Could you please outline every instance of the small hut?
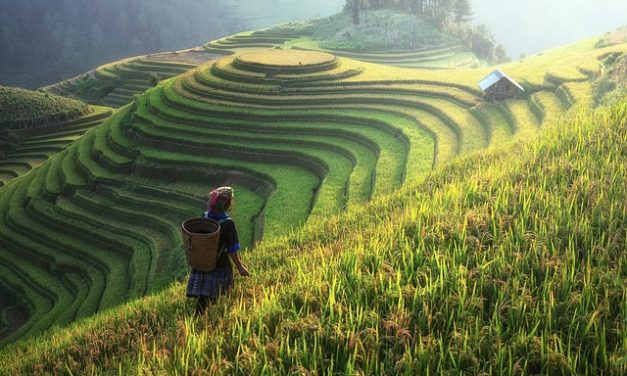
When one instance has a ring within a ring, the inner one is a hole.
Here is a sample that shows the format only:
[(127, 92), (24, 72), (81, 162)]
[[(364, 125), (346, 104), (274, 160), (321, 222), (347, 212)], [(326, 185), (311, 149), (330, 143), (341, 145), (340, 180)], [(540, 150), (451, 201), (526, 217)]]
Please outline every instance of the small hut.
[(478, 83), (481, 89), (485, 94), (486, 98), (490, 101), (498, 101), (513, 98), (525, 91), (522, 86), (499, 69), (497, 69)]

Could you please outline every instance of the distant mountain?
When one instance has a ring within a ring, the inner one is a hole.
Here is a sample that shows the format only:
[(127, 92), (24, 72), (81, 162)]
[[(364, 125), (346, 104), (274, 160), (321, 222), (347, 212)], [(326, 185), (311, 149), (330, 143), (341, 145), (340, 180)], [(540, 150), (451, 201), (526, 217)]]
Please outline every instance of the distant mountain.
[(244, 27), (236, 19), (232, 8), (220, 0), (165, 0), (156, 2), (149, 0), (3, 0), (0, 10), (0, 84), (33, 88), (61, 80), (79, 74), (103, 63), (128, 56), (190, 47), (214, 38), (232, 33)]
[(273, 26), (279, 23), (306, 19), (314, 17), (325, 17), (336, 13), (342, 10), (345, 0), (324, 0), (310, 1), (288, 0), (221, 0), (226, 4), (234, 9), (235, 16), (240, 19), (250, 28), (259, 28)]

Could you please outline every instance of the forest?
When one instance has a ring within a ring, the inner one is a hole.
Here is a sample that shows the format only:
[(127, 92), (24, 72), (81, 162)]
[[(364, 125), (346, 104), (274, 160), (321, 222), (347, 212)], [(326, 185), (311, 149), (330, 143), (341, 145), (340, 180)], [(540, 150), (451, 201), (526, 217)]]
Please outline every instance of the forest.
[(445, 26), (450, 22), (455, 22), (458, 26), (470, 20), (472, 15), (472, 8), (470, 0), (345, 0), (345, 5), (344, 10), (352, 12), (355, 23), (359, 23), (359, 15), (362, 10), (383, 8), (388, 7), (398, 7), (403, 8), (418, 16), (422, 16), (432, 21), (439, 26)]
[(0, 84), (35, 88), (79, 74), (100, 64), (127, 56), (166, 51), (192, 47), (217, 37), (234, 32), (240, 27), (230, 14), (229, 7), (220, 0), (110, 0), (106, 1), (90, 0), (3, 0), (0, 9)]
[(388, 8), (398, 8), (410, 14), (426, 19), (442, 30), (450, 32), (458, 36), (463, 43), (481, 58), (494, 63), (504, 62), (510, 60), (503, 46), (496, 42), (495, 36), (487, 25), (483, 24), (475, 26), (471, 25), (473, 10), (471, 0), (345, 0), (344, 12), (352, 15), (353, 23), (357, 25), (361, 23), (363, 13), (373, 9)]

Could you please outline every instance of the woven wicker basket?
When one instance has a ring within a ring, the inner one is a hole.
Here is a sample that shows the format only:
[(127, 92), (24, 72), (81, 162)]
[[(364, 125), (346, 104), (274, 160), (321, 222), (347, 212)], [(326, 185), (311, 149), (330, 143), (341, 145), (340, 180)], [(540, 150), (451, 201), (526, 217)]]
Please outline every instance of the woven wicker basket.
[(210, 218), (195, 217), (184, 220), (181, 226), (184, 246), (188, 265), (198, 270), (206, 272), (211, 271), (216, 268), (219, 250), (220, 223)]

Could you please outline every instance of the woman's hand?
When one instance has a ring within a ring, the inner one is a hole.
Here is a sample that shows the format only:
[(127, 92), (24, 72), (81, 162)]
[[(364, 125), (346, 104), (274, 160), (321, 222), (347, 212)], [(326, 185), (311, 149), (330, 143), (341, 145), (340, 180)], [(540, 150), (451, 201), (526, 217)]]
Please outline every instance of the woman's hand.
[(241, 262), (239, 256), (237, 252), (235, 252), (229, 254), (230, 258), (237, 268), (241, 276), (246, 277), (250, 275), (249, 271), (247, 269)]
[(244, 265), (240, 265), (240, 267), (238, 269), (241, 277), (246, 277), (250, 276), (250, 274), (246, 267)]

